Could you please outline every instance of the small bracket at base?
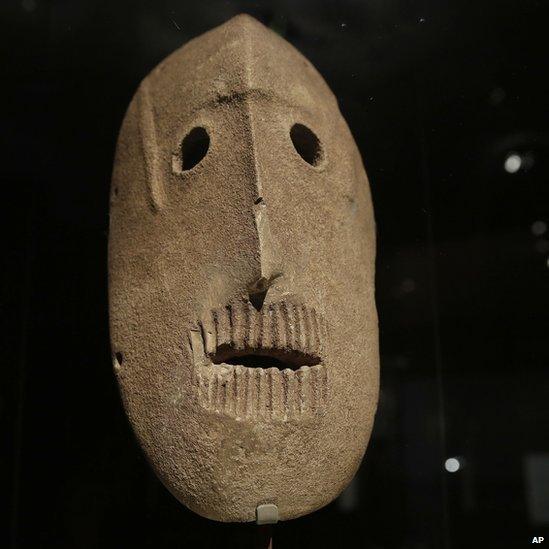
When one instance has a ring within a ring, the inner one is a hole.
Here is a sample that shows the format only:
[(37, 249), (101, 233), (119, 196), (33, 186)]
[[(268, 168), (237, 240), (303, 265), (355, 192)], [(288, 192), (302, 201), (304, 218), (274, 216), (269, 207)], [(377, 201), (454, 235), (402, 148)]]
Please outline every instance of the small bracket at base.
[(276, 505), (272, 504), (265, 504), (259, 505), (256, 509), (256, 524), (259, 525), (276, 524), (278, 521), (278, 509)]

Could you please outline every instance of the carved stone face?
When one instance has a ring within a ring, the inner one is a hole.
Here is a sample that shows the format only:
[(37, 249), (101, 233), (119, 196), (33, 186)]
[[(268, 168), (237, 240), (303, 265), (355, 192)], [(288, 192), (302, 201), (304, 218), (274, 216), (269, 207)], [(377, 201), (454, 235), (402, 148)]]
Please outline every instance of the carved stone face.
[(281, 520), (297, 517), (326, 505), (344, 489), (357, 471), (371, 432), (378, 397), (378, 334), (374, 295), (375, 226), (368, 183), (359, 152), (329, 88), (311, 64), (287, 42), (248, 16), (240, 16), (186, 44), (161, 63), (141, 84), (127, 111), (119, 136), (112, 184), (109, 258), (110, 318), (114, 367), (127, 413), (144, 453), (165, 485), (182, 503), (203, 516), (220, 521), (253, 521), (258, 504), (277, 504)]

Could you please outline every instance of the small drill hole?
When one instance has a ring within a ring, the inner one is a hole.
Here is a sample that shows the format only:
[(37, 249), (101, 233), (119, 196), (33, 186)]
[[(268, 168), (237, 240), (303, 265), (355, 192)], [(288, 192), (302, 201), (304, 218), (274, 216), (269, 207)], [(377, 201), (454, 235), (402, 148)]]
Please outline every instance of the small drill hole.
[(263, 197), (259, 197), (254, 201), (255, 205), (258, 205), (262, 203), (263, 201)]
[(323, 151), (318, 137), (308, 128), (302, 124), (297, 123), (292, 126), (290, 132), (290, 136), (295, 149), (302, 158), (308, 163), (313, 166), (319, 165), (323, 158)]
[(195, 166), (204, 158), (208, 151), (210, 142), (210, 139), (206, 130), (202, 127), (194, 127), (183, 140), (181, 146), (181, 167), (184, 172), (191, 169)]

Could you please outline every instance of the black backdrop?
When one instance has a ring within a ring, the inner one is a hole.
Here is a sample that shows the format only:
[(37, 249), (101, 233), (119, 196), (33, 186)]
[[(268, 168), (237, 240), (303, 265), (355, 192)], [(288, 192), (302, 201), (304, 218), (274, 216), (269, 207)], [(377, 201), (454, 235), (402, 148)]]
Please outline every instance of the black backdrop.
[[(8, 512), (1, 515), (2, 545), (13, 547), (250, 547), (254, 527), (217, 524), (198, 517), (179, 504), (152, 475), (124, 418), (111, 368), (108, 338), (106, 262), (109, 182), (116, 136), (126, 107), (140, 79), (166, 55), (192, 37), (243, 11), (251, 14), (286, 37), (314, 63), (334, 90), (363, 154), (371, 182), (378, 227), (377, 297), (381, 329), (382, 385), (380, 406), (371, 445), (357, 478), (340, 499), (318, 513), (276, 526), (275, 547), (344, 547), (403, 548), (520, 547), (543, 535), (549, 544), (549, 386), (547, 326), (549, 262), (549, 147), (547, 11), (542, 0), (452, 0), (288, 1), (272, 2), (160, 0), (156, 2), (91, 0), (69, 2), (23, 1), (2, 4), (5, 110), (2, 138), (5, 235), (2, 298), (4, 344), (0, 408), (3, 450), (0, 457), (0, 492), (8, 497)], [(445, 460), (454, 456), (462, 467), (453, 474), (445, 470)]]

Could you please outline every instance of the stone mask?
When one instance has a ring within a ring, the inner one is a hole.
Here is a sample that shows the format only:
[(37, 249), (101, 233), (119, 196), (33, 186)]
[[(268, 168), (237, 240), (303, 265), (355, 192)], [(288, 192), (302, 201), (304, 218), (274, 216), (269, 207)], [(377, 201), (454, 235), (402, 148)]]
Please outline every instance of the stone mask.
[(144, 79), (129, 106), (119, 135), (112, 183), (109, 254), (110, 325), (114, 367), (126, 411), (139, 442), (158, 476), (175, 497), (198, 514), (218, 521), (254, 521), (258, 505), (276, 504), (280, 521), (312, 512), (333, 500), (354, 477), (369, 440), (378, 399), (378, 333), (374, 294), (375, 225), (367, 177), (357, 148), (330, 89), (312, 65), (287, 42), (249, 16), (241, 15), (193, 40), (169, 56)]

